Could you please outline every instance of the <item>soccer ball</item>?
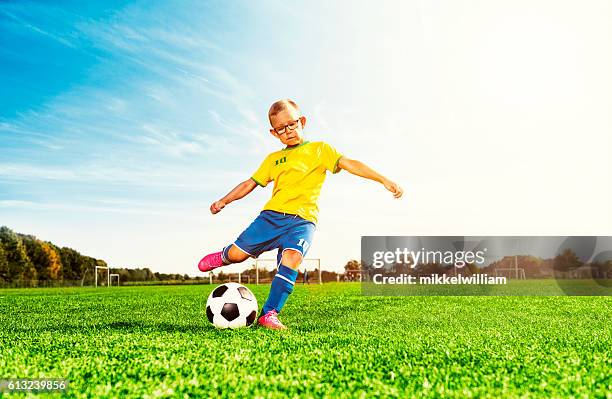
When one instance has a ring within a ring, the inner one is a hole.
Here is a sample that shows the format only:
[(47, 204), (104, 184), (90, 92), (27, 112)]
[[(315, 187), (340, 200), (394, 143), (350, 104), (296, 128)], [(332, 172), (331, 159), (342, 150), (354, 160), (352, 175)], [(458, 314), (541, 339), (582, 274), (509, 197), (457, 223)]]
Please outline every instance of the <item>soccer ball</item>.
[(215, 326), (219, 328), (238, 328), (252, 325), (256, 319), (258, 307), (257, 300), (251, 291), (246, 287), (240, 284), (229, 282), (221, 285), (215, 288), (210, 294), (207, 300), (206, 307), (206, 314), (209, 321)]

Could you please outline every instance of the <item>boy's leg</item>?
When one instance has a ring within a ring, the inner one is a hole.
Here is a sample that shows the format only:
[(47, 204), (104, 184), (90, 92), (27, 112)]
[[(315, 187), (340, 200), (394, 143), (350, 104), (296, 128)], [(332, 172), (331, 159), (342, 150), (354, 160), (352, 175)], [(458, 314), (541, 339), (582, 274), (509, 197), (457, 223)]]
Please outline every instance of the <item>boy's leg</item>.
[(198, 265), (199, 270), (203, 272), (208, 272), (225, 265), (242, 262), (250, 257), (256, 258), (261, 253), (270, 249), (269, 247), (274, 238), (274, 230), (269, 227), (269, 221), (265, 212), (262, 212), (251, 224), (245, 231), (243, 231), (234, 243), (224, 247), (222, 251), (210, 254), (201, 259)]
[(284, 306), (289, 296), (294, 291), (294, 286), (298, 273), (298, 268), (302, 259), (302, 255), (299, 251), (291, 249), (286, 249), (282, 251), (282, 258), (276, 274), (272, 282), (269, 295), (266, 302), (263, 307), (261, 315), (258, 321), (260, 325), (268, 328), (277, 329), (285, 329), (286, 327), (279, 321), (277, 316)]
[(229, 263), (238, 263), (242, 262), (252, 256), (252, 255), (239, 248), (235, 243), (224, 248), (222, 252), (224, 260)]
[(274, 279), (272, 282), (270, 293), (267, 300), (262, 309), (262, 315), (270, 311), (271, 310), (275, 310), (278, 314), (281, 311), (288, 297), (293, 291), (298, 272), (298, 268), (302, 260), (302, 255), (299, 251), (291, 249), (285, 249), (282, 253), (281, 261)]
[(283, 329), (286, 327), (278, 320), (277, 315), (283, 308), (289, 296), (293, 291), (295, 282), (298, 274), (298, 268), (313, 238), (315, 227), (314, 223), (299, 219), (295, 221), (295, 226), (280, 239), (278, 271), (273, 280), (268, 298), (262, 309), (262, 314), (259, 319), (259, 323), (266, 327), (277, 329)]
[(200, 260), (198, 267), (200, 271), (207, 272), (216, 269), (216, 268), (234, 263), (240, 263), (251, 256), (238, 248), (234, 243), (223, 248), (222, 251), (209, 254)]

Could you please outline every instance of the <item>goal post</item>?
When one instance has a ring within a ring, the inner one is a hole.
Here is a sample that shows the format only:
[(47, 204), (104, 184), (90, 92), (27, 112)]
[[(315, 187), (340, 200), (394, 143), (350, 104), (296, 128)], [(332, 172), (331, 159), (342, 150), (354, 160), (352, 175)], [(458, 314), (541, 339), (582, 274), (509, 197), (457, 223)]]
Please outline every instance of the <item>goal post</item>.
[(95, 266), (94, 281), (95, 279), (95, 287), (98, 287), (98, 270), (106, 270), (107, 274), (107, 286), (110, 286), (110, 268), (106, 266)]
[[(309, 283), (313, 276), (317, 279), (316, 283), (322, 284), (322, 275), (320, 258), (304, 258), (297, 271), (302, 274), (295, 283)], [(255, 284), (265, 283), (270, 282), (273, 277), (270, 273), (276, 269), (278, 265), (277, 259), (256, 259), (254, 264), (255, 270)]]
[(518, 256), (514, 255), (514, 267), (495, 268), (495, 276), (498, 277), (500, 276), (505, 277), (507, 274), (508, 278), (513, 277), (517, 279), (526, 280), (526, 277), (524, 268), (520, 267), (518, 261)]
[(112, 283), (113, 278), (116, 278), (117, 284), (119, 287), (120, 275), (115, 273), (110, 273), (110, 267), (106, 266), (95, 266), (94, 276), (95, 286), (96, 287), (98, 287), (98, 270), (106, 270), (106, 286), (109, 287), (113, 284)]

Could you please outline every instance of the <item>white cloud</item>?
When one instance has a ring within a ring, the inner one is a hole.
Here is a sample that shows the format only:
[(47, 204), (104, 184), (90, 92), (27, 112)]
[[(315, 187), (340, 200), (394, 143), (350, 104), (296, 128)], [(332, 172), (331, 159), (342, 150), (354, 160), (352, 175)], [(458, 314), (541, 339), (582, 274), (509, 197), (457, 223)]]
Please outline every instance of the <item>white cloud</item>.
[(76, 48), (77, 46), (65, 37), (51, 33), (25, 20), (6, 10), (0, 10), (4, 14), (22, 26), (45, 37), (53, 40), (58, 43), (71, 48)]
[(158, 216), (162, 215), (167, 216), (178, 215), (182, 213), (177, 210), (162, 209), (147, 207), (145, 203), (132, 207), (106, 206), (87, 206), (69, 203), (48, 203), (19, 200), (0, 200), (0, 208), (28, 210), (33, 211), (58, 211), (82, 213), (114, 213), (134, 215), (147, 215)]

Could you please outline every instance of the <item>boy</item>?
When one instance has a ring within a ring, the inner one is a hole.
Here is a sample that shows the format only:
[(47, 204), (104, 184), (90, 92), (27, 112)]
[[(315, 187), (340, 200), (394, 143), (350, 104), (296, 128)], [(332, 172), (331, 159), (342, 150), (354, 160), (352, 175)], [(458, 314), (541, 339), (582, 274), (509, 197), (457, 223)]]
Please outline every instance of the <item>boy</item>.
[(261, 253), (278, 248), (278, 270), (272, 282), (269, 296), (263, 307), (258, 322), (262, 326), (273, 329), (286, 329), (277, 316), (292, 292), (298, 274), (297, 270), (312, 241), (318, 214), (317, 200), (327, 171), (336, 173), (343, 169), (355, 175), (379, 182), (398, 199), (404, 193), (399, 186), (362, 163), (345, 157), (327, 143), (304, 141), (303, 132), (307, 120), (300, 112), (296, 103), (290, 100), (281, 100), (273, 103), (269, 111), (270, 131), (286, 148), (269, 154), (251, 178), (241, 183), (220, 200), (213, 203), (210, 207), (211, 214), (219, 213), (226, 205), (247, 195), (258, 185), (265, 187), (269, 182), (274, 181), (272, 197), (266, 204), (260, 214), (233, 244), (224, 247), (222, 251), (205, 256), (199, 263), (198, 267), (203, 273), (225, 265), (242, 262), (250, 257), (257, 258)]

